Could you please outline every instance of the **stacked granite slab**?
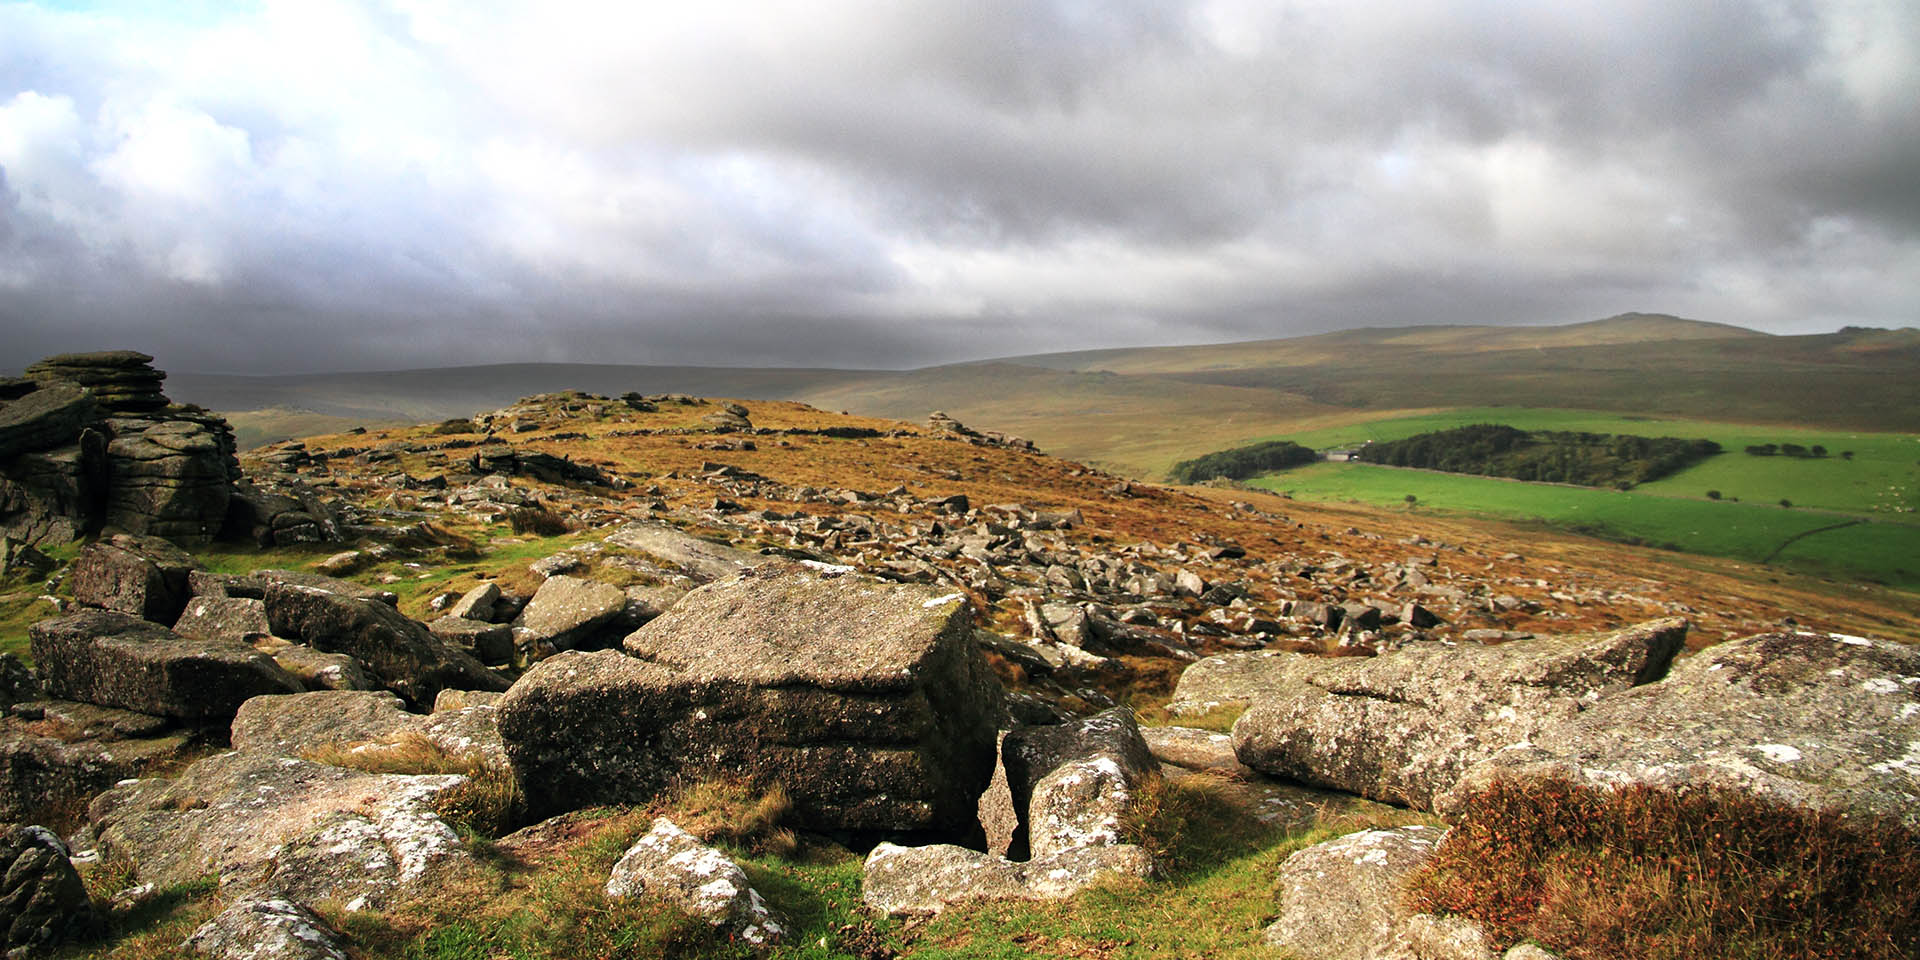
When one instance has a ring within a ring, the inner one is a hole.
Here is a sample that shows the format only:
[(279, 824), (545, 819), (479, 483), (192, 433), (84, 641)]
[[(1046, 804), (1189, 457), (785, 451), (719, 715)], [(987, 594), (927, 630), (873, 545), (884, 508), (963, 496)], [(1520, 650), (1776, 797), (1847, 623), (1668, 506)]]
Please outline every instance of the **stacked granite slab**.
[(26, 368), (27, 377), (0, 381), (0, 534), (34, 544), (65, 542), (105, 529), (162, 537), (191, 547), (207, 544), (222, 532), (239, 472), (233, 434), (224, 420), (200, 408), (170, 403), (160, 389), (165, 374), (151, 367), (152, 357), (131, 350), (51, 356)]
[(153, 356), (125, 350), (54, 355), (28, 366), (25, 371), (27, 378), (42, 382), (70, 382), (85, 388), (103, 409), (112, 414), (149, 413), (163, 409), (170, 404), (160, 389), (165, 373), (152, 368)]
[(623, 650), (563, 653), (535, 664), (499, 702), (501, 739), (537, 815), (599, 804), (648, 802), (677, 781), (729, 774), (783, 787), (794, 801), (795, 823), (813, 829), (956, 835), (979, 831), (975, 802), (991, 776), (1002, 707), (1001, 688), (972, 640), (972, 613), (963, 595), (775, 562), (695, 590), (626, 639)]

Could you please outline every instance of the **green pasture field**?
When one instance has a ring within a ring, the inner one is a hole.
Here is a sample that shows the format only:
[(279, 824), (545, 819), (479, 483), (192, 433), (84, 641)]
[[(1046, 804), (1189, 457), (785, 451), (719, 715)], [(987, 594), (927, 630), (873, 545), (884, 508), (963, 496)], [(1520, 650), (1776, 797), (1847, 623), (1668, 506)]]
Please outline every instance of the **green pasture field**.
[(1608, 539), (1755, 562), (1769, 562), (1838, 579), (1876, 581), (1904, 589), (1920, 589), (1920, 524), (1887, 522), (1884, 518), (1857, 516), (1821, 510), (1788, 509), (1751, 502), (1721, 502), (1442, 473), (1356, 464), (1321, 463), (1256, 478), (1251, 484), (1308, 501), (1355, 501), (1378, 506), (1407, 508), (1405, 496), (1416, 496), (1415, 512), (1482, 515), (1543, 525)]
[[(1702, 498), (1715, 489), (1725, 497), (1776, 506), (1783, 497), (1796, 506), (1858, 513), (1896, 522), (1920, 523), (1920, 512), (1902, 512), (1901, 508), (1920, 508), (1920, 435), (1768, 426), (1625, 415), (1579, 410), (1506, 407), (1478, 407), (1388, 418), (1274, 436), (1324, 450), (1481, 423), (1497, 423), (1525, 429), (1712, 439), (1727, 451), (1669, 477), (1638, 486), (1634, 492), (1674, 497)], [(1769, 443), (1796, 443), (1806, 447), (1821, 445), (1829, 451), (1825, 458), (1757, 457), (1744, 453), (1744, 447)], [(1853, 451), (1852, 460), (1842, 459), (1842, 451)]]

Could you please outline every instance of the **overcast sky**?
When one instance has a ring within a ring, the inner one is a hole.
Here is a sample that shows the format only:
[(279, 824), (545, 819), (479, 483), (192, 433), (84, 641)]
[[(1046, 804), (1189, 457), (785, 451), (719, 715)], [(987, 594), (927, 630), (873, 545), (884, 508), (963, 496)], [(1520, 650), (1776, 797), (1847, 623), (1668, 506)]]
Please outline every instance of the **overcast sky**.
[(528, 360), (749, 365), (903, 366), (1080, 347), (1254, 339), (1365, 325), (1573, 322), (1631, 310), (1666, 312), (1782, 333), (1920, 324), (1920, 6), (1913, 0), (1502, 2), (1003, 2), (999, 0), (495, 4), (484, 0), (268, 0), (264, 2), (0, 3), (0, 369), (58, 350), (138, 347), (172, 370), (290, 372)]

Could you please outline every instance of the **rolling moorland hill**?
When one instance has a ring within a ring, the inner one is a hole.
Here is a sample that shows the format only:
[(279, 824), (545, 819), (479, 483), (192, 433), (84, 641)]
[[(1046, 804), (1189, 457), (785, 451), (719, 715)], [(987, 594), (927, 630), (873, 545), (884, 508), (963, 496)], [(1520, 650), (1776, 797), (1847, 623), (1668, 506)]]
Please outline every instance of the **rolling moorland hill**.
[[(1141, 485), (942, 418), (921, 424), (831, 414), (802, 404), (566, 392), (451, 421), (311, 437), (243, 454), (236, 527), (186, 554), (132, 537), (44, 545), (53, 560), (0, 596), (0, 640), (29, 657), (51, 699), (16, 704), (3, 721), (16, 768), (40, 757), (37, 778), (6, 781), (15, 819), (64, 814), (106, 931), (66, 954), (144, 958), (195, 946), (236, 956), (272, 931), (374, 957), (755, 956), (746, 939), (780, 934), (788, 957), (1318, 957), (1409, 940), (1408, 956), (1488, 959), (1526, 939), (1578, 960), (1649, 955), (1905, 956), (1920, 921), (1920, 864), (1900, 855), (1915, 824), (1909, 783), (1913, 654), (1914, 628), (1912, 600), (1713, 561), (1242, 491)], [(894, 795), (894, 764), (956, 777), (994, 749), (965, 726), (1007, 687), (1006, 808), (983, 804), (980, 827), (1011, 861), (955, 846), (895, 846), (851, 828), (967, 813)], [(691, 857), (758, 893), (736, 909), (675, 896), (647, 850)], [(66, 775), (105, 793), (87, 806), (40, 793)], [(1576, 780), (1618, 777), (1626, 763), (1649, 783), (1617, 794)], [(767, 642), (770, 623), (783, 656), (739, 661), (728, 649)], [(1730, 708), (1688, 699), (1712, 682), (1732, 697)], [(893, 660), (910, 640), (930, 652), (904, 670)], [(1511, 776), (1519, 786), (1468, 787), (1468, 775)], [(40, 447), (63, 422), (36, 413)], [(1693, 790), (1657, 786), (1680, 769)], [(1486, 942), (1433, 952), (1470, 933)]]
[(179, 398), (223, 412), (233, 423), (242, 447), (317, 430), (452, 417), (538, 392), (572, 388), (614, 393), (632, 389), (791, 400), (866, 415), (913, 419), (940, 408), (970, 422), (1031, 437), (1046, 449), (1138, 478), (1159, 478), (1173, 462), (1254, 440), (1416, 410), (1455, 406), (1504, 405), (1588, 409), (1731, 421), (1902, 431), (1920, 431), (1920, 332), (1851, 329), (1832, 334), (1785, 337), (1658, 315), (1632, 314), (1560, 327), (1430, 327), (1382, 328), (1255, 343), (1053, 354), (903, 371), (758, 369), (550, 364), (268, 377), (176, 373), (170, 387)]

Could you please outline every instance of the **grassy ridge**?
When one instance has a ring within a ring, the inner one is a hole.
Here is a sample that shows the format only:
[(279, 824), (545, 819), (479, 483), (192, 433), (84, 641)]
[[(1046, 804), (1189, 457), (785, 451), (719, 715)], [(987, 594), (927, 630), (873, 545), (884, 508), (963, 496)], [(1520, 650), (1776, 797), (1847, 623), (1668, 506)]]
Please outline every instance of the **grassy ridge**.
[(1837, 578), (1873, 580), (1908, 589), (1920, 588), (1920, 524), (1864, 522), (1827, 532), (1813, 532), (1856, 518), (1824, 511), (1792, 510), (1749, 502), (1719, 502), (1514, 481), (1354, 464), (1323, 463), (1254, 480), (1255, 486), (1313, 501), (1355, 501), (1380, 506), (1403, 506), (1406, 495), (1417, 497), (1416, 511), (1483, 515), (1538, 523), (1615, 540), (1643, 543), (1753, 562), (1773, 562)]

